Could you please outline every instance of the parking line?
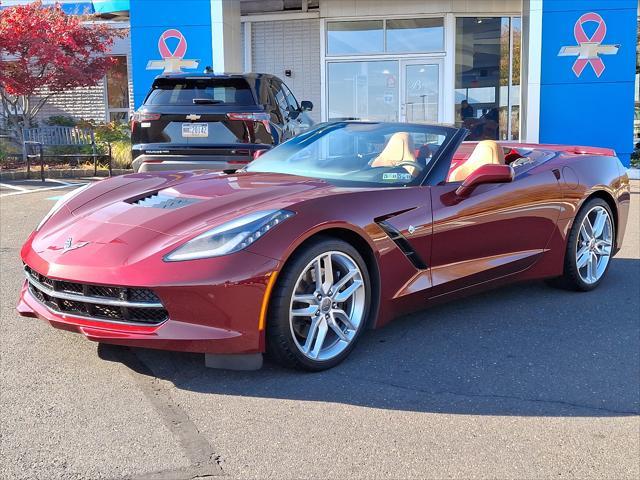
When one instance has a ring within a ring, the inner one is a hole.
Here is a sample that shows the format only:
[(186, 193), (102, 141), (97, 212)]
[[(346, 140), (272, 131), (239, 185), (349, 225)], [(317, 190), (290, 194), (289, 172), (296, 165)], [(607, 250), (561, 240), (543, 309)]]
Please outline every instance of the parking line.
[(0, 183), (0, 187), (17, 190), (20, 191), (27, 191), (28, 189), (23, 187), (2, 183)]
[(74, 183), (70, 184), (61, 185), (53, 187), (49, 187), (34, 189), (24, 189), (20, 191), (13, 192), (4, 194), (0, 194), (0, 198), (3, 197), (19, 195), (34, 193), (45, 191), (55, 190), (67, 188), (71, 186), (77, 186), (79, 187), (87, 183)]

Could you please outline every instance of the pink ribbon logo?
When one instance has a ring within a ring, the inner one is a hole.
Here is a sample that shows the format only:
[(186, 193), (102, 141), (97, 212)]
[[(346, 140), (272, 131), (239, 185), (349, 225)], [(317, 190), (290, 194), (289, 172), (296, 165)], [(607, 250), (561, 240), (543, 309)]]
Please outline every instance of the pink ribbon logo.
[[(187, 43), (183, 34), (178, 29), (169, 29), (162, 33), (158, 41), (158, 49), (162, 58), (164, 59), (173, 58), (177, 58), (181, 59), (185, 56), (187, 48)], [(178, 44), (173, 52), (170, 51), (166, 41), (170, 38), (178, 39)]]
[[(187, 42), (185, 37), (178, 29), (168, 29), (161, 34), (158, 40), (158, 49), (162, 60), (150, 60), (147, 64), (147, 70), (163, 70), (163, 73), (179, 73), (185, 68), (194, 69), (198, 67), (199, 60), (184, 60), (187, 48)], [(172, 52), (167, 44), (167, 39), (178, 39), (178, 44)]]
[[(599, 55), (615, 55), (618, 51), (620, 45), (602, 45), (607, 31), (606, 24), (601, 16), (593, 11), (582, 15), (575, 24), (574, 29), (574, 36), (578, 46), (563, 46), (557, 56), (577, 56), (572, 68), (576, 76), (580, 77), (588, 64), (592, 67), (595, 74), (599, 78), (605, 70), (605, 64)], [(593, 34), (589, 37), (584, 30), (584, 25), (589, 22), (594, 22), (597, 24), (596, 29)]]

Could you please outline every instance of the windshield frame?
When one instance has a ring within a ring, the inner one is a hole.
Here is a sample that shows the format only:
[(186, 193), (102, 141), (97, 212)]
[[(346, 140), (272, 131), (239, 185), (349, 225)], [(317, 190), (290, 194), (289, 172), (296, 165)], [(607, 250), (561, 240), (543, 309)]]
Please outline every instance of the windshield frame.
[[(454, 152), (467, 134), (466, 129), (448, 125), (427, 123), (378, 122), (371, 121), (332, 121), (319, 124), (313, 128), (281, 144), (258, 158), (244, 167), (243, 171), (253, 172), (287, 174), (324, 181), (337, 186), (376, 188), (398, 188), (440, 183), (439, 176), (445, 178)], [(291, 156), (295, 154), (331, 132), (347, 127), (350, 125), (378, 125), (384, 130), (386, 126), (390, 130), (395, 129), (399, 132), (406, 130), (418, 133), (423, 129), (425, 134), (431, 134), (444, 136), (444, 140), (433, 154), (424, 171), (411, 181), (394, 183), (387, 183), (376, 181), (353, 180), (331, 177), (323, 177), (316, 175), (308, 175), (298, 172), (283, 172), (282, 170), (252, 169), (270, 154), (277, 151), (289, 149), (294, 145), (299, 150), (291, 150)], [(317, 137), (300, 148), (299, 146), (313, 137)], [(446, 163), (446, 169), (441, 168)], [(445, 171), (444, 176), (439, 172)]]

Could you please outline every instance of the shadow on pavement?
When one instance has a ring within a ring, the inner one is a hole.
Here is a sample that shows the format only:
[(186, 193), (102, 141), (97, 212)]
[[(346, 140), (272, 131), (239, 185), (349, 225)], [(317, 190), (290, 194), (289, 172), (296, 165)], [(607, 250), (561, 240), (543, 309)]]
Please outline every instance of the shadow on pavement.
[(333, 370), (311, 374), (283, 369), (268, 362), (261, 371), (251, 372), (218, 371), (205, 368), (202, 355), (138, 349), (132, 350), (143, 363), (128, 360), (119, 347), (99, 345), (99, 355), (106, 360), (122, 362), (140, 373), (166, 379), (180, 389), (209, 394), (330, 402), (384, 409), (458, 414), (540, 416), (582, 416), (591, 417), (637, 415), (640, 411), (640, 261), (635, 259), (614, 259), (607, 278), (597, 290), (585, 294), (552, 289), (541, 282), (522, 284), (488, 292), (400, 318), (384, 328), (366, 333), (348, 359)]

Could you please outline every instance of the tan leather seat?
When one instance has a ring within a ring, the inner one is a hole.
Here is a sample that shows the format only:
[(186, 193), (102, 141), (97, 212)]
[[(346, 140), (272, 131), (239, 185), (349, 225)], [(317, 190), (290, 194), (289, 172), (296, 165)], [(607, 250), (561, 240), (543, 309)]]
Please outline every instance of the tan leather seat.
[(479, 142), (467, 160), (453, 171), (449, 176), (449, 182), (459, 182), (463, 181), (474, 171), (479, 167), (486, 164), (505, 164), (504, 150), (498, 143), (492, 140), (484, 140)]
[[(371, 164), (372, 167), (395, 167), (400, 163), (406, 161), (415, 162), (414, 149), (413, 141), (411, 135), (406, 132), (395, 132), (389, 139), (386, 146), (379, 155), (375, 158)], [(416, 168), (408, 165), (402, 165), (406, 170), (413, 175), (417, 174)]]

